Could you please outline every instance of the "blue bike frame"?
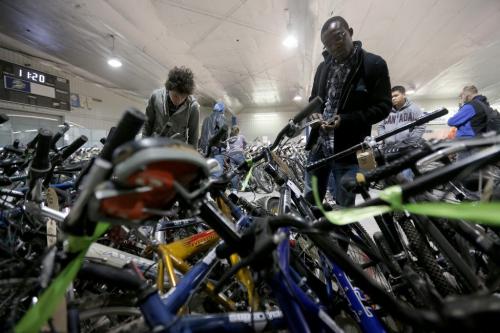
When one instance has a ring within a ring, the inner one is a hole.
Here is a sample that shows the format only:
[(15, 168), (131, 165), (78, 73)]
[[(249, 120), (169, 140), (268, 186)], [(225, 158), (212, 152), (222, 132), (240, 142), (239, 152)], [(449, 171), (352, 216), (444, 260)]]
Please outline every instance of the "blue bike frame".
[(161, 296), (156, 292), (152, 293), (141, 302), (139, 306), (147, 323), (154, 331), (191, 332), (252, 332), (260, 330), (263, 328), (275, 330), (286, 328), (281, 311), (261, 312), (249, 313), (251, 312), (241, 312), (221, 314), (188, 316), (178, 317), (177, 313), (208, 275), (217, 262), (214, 248), (205, 257), (205, 258), (192, 267), (190, 271), (186, 273), (177, 286), (173, 288), (165, 295)]
[[(352, 314), (365, 333), (385, 333), (386, 331), (384, 327), (371, 308), (365, 306), (366, 298), (360, 289), (353, 286), (345, 273), (339, 266), (328, 260), (324, 256), (320, 254), (321, 264), (324, 276), (327, 277), (326, 291), (329, 298), (333, 298), (334, 291), (330, 282), (332, 277), (335, 279), (341, 292), (347, 300)], [(303, 207), (300, 202), (301, 194), (299, 189), (289, 181), (280, 193), (280, 210), (286, 213), (290, 211), (288, 206), (291, 199), (294, 201), (297, 207)]]

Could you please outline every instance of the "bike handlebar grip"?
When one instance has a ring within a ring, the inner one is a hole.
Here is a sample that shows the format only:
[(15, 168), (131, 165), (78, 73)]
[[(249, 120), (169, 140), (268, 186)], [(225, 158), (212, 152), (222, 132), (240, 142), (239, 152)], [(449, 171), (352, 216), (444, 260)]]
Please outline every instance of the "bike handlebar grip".
[(112, 127), (111, 127), (107, 136), (100, 139), (100, 143), (103, 145), (105, 145), (105, 144), (111, 137), (114, 133), (116, 129), (116, 127), (114, 126)]
[(28, 148), (26, 149), (33, 149), (35, 148), (39, 138), (39, 134), (37, 134), (31, 141), (27, 143), (26, 147)]
[(108, 134), (105, 139), (106, 141), (110, 139), (113, 135), (116, 130), (116, 126), (112, 126), (110, 129)]
[(211, 152), (211, 148), (219, 143), (223, 137), (227, 134), (228, 128), (228, 127), (225, 123), (219, 130), (209, 141), (206, 154), (205, 155), (206, 159), (207, 158), (209, 157)]
[(119, 146), (124, 143), (134, 139), (139, 132), (141, 128), (145, 121), (145, 115), (140, 111), (134, 108), (130, 108), (125, 112), (117, 126), (115, 131), (109, 135), (99, 157), (109, 162), (111, 162), (113, 151)]
[(61, 154), (63, 160), (67, 159), (67, 158), (75, 152), (88, 141), (88, 139), (85, 135), (81, 135), (68, 146), (64, 148)]
[(301, 111), (293, 118), (293, 122), (297, 124), (298, 123), (309, 116), (313, 113), (319, 110), (319, 109), (323, 103), (323, 100), (318, 96), (317, 96)]
[(31, 169), (38, 171), (45, 171), (50, 169), (50, 163), (49, 158), (50, 146), (52, 138), (52, 132), (46, 129), (39, 129), (38, 137), (35, 154), (31, 165)]
[(59, 132), (56, 133), (53, 137), (51, 141), (51, 146), (54, 147), (55, 147), (56, 143), (63, 137), (64, 133), (63, 133), (59, 131)]

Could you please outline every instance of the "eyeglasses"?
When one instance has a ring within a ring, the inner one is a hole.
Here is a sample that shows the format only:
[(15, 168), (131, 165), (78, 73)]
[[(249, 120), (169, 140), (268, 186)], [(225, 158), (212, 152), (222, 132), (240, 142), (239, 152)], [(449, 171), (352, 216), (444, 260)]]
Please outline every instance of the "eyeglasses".
[(344, 30), (344, 31), (337, 33), (329, 32), (325, 33), (323, 40), (323, 44), (326, 44), (327, 40), (329, 42), (339, 43), (345, 40), (345, 38), (347, 33), (348, 32)]

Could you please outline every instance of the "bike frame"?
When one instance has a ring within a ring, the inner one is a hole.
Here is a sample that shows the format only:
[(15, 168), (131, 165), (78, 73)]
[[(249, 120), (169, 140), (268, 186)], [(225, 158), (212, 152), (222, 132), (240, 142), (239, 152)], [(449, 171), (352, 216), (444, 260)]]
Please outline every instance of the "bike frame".
[[(362, 328), (364, 332), (387, 332), (382, 324), (370, 308), (365, 305), (366, 298), (360, 289), (353, 286), (344, 271), (337, 265), (329, 261), (327, 265), (322, 264), (323, 272), (324, 276), (334, 277), (341, 291), (348, 302), (353, 315)], [(299, 188), (291, 180), (286, 180), (280, 191), (280, 200), (279, 215), (289, 213), (292, 201), (302, 214), (309, 217), (314, 218)], [(332, 288), (327, 287), (329, 293), (333, 292)], [(285, 249), (282, 249), (283, 256)]]
[[(288, 329), (292, 332), (308, 332), (317, 331), (309, 327), (317, 328), (326, 326), (335, 332), (340, 330), (322, 308), (311, 300), (300, 288), (290, 274), (289, 261), (289, 242), (288, 238), (279, 244), (278, 251), (280, 270), (268, 281), (279, 303), (281, 310), (287, 313), (286, 320)], [(171, 289), (168, 293), (161, 297), (156, 293), (151, 294), (140, 306), (142, 312), (148, 323), (152, 328), (160, 326), (170, 326), (171, 330), (191, 329), (194, 322), (187, 319), (175, 317), (177, 313), (193, 293), (206, 278), (216, 263), (215, 249), (213, 249), (199, 262), (189, 270), (179, 282), (176, 287)], [(213, 329), (224, 330), (224, 322), (219, 320), (219, 316), (205, 317), (207, 326), (220, 325)], [(318, 325), (317, 321), (318, 315), (322, 320)], [(303, 311), (304, 305), (307, 310), (307, 315)]]

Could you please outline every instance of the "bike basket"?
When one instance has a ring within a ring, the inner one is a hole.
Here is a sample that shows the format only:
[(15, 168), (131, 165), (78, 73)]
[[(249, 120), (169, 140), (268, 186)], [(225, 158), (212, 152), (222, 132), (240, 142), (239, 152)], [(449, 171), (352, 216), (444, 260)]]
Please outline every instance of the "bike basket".
[(149, 138), (138, 141), (128, 143), (120, 147), (114, 155), (113, 162), (115, 166), (111, 182), (102, 185), (102, 194), (98, 196), (100, 213), (107, 217), (134, 220), (143, 220), (155, 215), (154, 210), (161, 210), (169, 207), (176, 201), (180, 186), (187, 193), (199, 187), (201, 181), (208, 179), (209, 169), (206, 160), (192, 147), (177, 141), (164, 138)]

